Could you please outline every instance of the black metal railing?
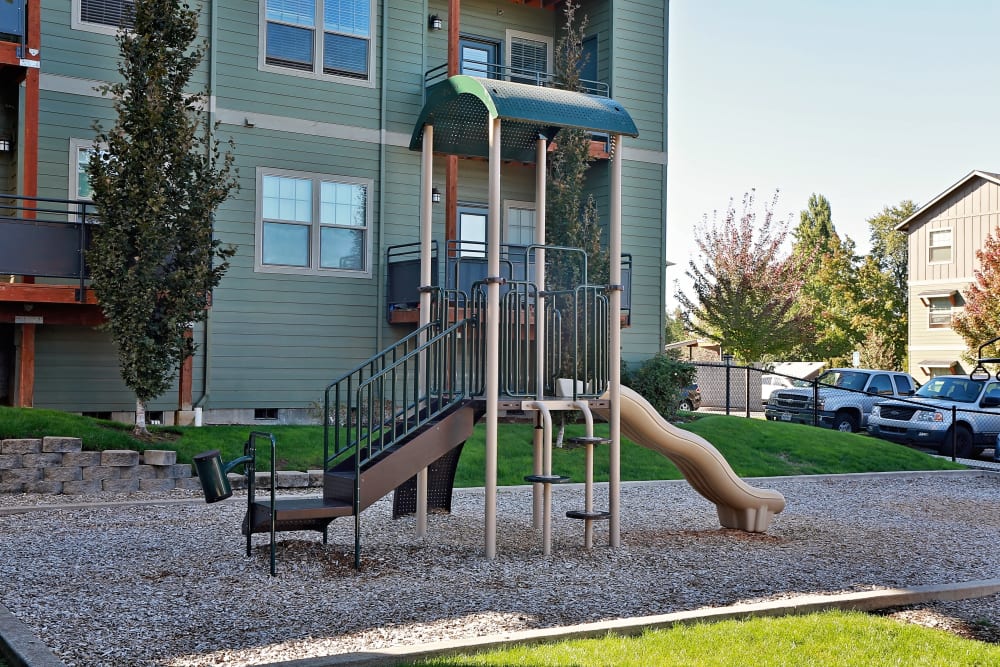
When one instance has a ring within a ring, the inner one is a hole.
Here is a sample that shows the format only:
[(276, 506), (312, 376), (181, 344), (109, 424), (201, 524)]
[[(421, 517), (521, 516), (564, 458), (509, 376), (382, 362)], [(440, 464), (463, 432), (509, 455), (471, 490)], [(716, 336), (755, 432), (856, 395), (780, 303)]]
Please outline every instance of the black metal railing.
[[(553, 73), (541, 71), (531, 68), (522, 68), (483, 62), (462, 60), (459, 64), (459, 72), (465, 75), (489, 79), (508, 81), (542, 87), (565, 88), (561, 79)], [(610, 88), (606, 82), (584, 79), (580, 79), (580, 88), (583, 93), (604, 97), (610, 97)], [(425, 88), (448, 78), (448, 68), (447, 63), (428, 70), (425, 74)]]
[(0, 195), (0, 259), (0, 274), (73, 279), (80, 282), (80, 300), (84, 299), (84, 287), (89, 274), (85, 258), (92, 237), (91, 228), (97, 221), (96, 207), (93, 203), (85, 201), (32, 197), (17, 195)]

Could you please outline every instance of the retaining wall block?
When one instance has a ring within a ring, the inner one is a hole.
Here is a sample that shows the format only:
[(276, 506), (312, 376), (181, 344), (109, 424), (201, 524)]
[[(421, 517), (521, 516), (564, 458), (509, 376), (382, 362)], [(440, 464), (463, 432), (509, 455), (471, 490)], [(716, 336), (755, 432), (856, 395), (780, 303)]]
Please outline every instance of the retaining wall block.
[(171, 479), (139, 479), (139, 490), (142, 491), (157, 492), (173, 490), (176, 486), (175, 480)]
[(192, 475), (192, 464), (175, 464), (169, 467), (168, 477), (176, 480), (190, 478)]
[(92, 467), (100, 465), (101, 457), (101, 452), (91, 451), (83, 451), (79, 452), (67, 452), (62, 455), (62, 465), (69, 466)]
[(80, 467), (50, 467), (43, 469), (43, 480), (47, 481), (60, 482), (77, 481), (83, 479)]
[(133, 467), (120, 467), (120, 475), (122, 479), (153, 479), (157, 477), (155, 466), (141, 464)]
[(24, 492), (24, 482), (10, 482), (0, 481), (0, 493), (7, 493), (12, 494)]
[(135, 466), (139, 465), (139, 452), (131, 450), (106, 450), (101, 453), (101, 465), (106, 466)]
[(202, 487), (200, 481), (197, 477), (189, 477), (185, 478), (180, 478), (175, 480), (176, 488), (180, 489), (196, 491), (201, 491)]
[(142, 453), (142, 462), (147, 465), (168, 466), (176, 464), (177, 452), (168, 450), (147, 450)]
[(325, 470), (320, 469), (312, 469), (307, 471), (309, 478), (309, 487), (321, 487), (323, 486)]
[(63, 493), (69, 495), (77, 495), (94, 494), (99, 493), (102, 489), (102, 484), (101, 480), (81, 480), (79, 481), (68, 481), (63, 483)]
[(30, 454), (41, 453), (42, 439), (7, 439), (0, 442), (0, 453), (7, 454)]
[(233, 490), (243, 490), (247, 488), (247, 479), (245, 475), (229, 472), (227, 475), (230, 485)]
[(117, 479), (107, 479), (101, 480), (102, 488), (104, 492), (127, 493), (135, 492), (139, 490), (140, 482), (139, 478), (130, 478), (124, 479), (121, 478)]
[(114, 466), (94, 466), (82, 468), (82, 479), (87, 480), (98, 480), (102, 481), (109, 480), (114, 480), (123, 478), (123, 473), (126, 469)]
[(23, 455), (17, 454), (0, 454), (0, 470), (19, 468), (23, 467), (21, 459)]
[(35, 468), (54, 467), (62, 465), (62, 453), (39, 453), (37, 454), (26, 454), (22, 455), (22, 466), (25, 468)]
[(60, 453), (73, 452), (81, 452), (83, 447), (81, 438), (51, 436), (47, 436), (42, 439), (42, 452), (56, 452)]
[(269, 471), (265, 472), (255, 472), (255, 484), (258, 489), (270, 490), (271, 486), (271, 476)]
[(308, 473), (300, 471), (278, 471), (276, 474), (276, 484), (278, 488), (300, 488), (309, 486), (309, 478)]
[(44, 481), (35, 481), (24, 484), (24, 492), (28, 493), (49, 494), (60, 494), (63, 490), (63, 481), (46, 480)]
[(38, 468), (15, 468), (17, 469), (4, 470), (0, 471), (0, 482), (6, 483), (23, 484), (29, 482), (38, 481), (42, 479), (42, 471)]

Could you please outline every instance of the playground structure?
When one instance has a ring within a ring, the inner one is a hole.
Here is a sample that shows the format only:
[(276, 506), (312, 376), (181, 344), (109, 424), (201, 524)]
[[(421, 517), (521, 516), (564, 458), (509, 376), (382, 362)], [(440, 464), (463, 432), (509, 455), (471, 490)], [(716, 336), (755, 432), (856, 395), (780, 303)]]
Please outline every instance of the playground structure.
[[(405, 263), (412, 280), (390, 281), (389, 292), (403, 294), (416, 277), (415, 305), (419, 318), (416, 330), (330, 384), (324, 393), (324, 491), (321, 499), (276, 499), (257, 499), (251, 487), (244, 530), (249, 541), (253, 532), (271, 532), (273, 575), (275, 531), (310, 529), (325, 533), (335, 517), (355, 517), (355, 567), (360, 567), (362, 510), (395, 489), (394, 514), (415, 513), (417, 535), (426, 535), (428, 506), (448, 509), (457, 457), (477, 421), (485, 420), (484, 554), (490, 560), (497, 556), (496, 507), (499, 411), (518, 410), (534, 414), (534, 465), (524, 478), (533, 485), (532, 526), (541, 530), (542, 554), (551, 554), (552, 486), (569, 480), (552, 470), (553, 412), (574, 410), (585, 418), (586, 434), (572, 443), (587, 448), (583, 508), (566, 515), (584, 522), (584, 547), (592, 548), (595, 521), (608, 521), (608, 546), (620, 546), (620, 446), (622, 434), (671, 458), (698, 492), (717, 505), (722, 526), (763, 532), (785, 503), (780, 494), (744, 485), (710, 443), (669, 426), (640, 396), (621, 387), (621, 328), (628, 255), (623, 273), (621, 194), (623, 137), (638, 134), (630, 115), (613, 99), (556, 89), (457, 75), (430, 86), (409, 147), (421, 151), (421, 206), (419, 243), (389, 249), (387, 263)], [(546, 162), (550, 142), (564, 126), (608, 134), (611, 148), (608, 233), (609, 275), (606, 285), (588, 281), (588, 256), (580, 249), (546, 245)], [(435, 153), (488, 159), (488, 226), (486, 242), (450, 241), (446, 246), (443, 281), (432, 231), (432, 173)], [(526, 246), (502, 245), (499, 220), (501, 164), (507, 160), (536, 164), (535, 242)], [(608, 509), (595, 509), (593, 499), (595, 447), (609, 445)], [(209, 480), (224, 480), (224, 469), (210, 455), (198, 465)], [(594, 436), (594, 412), (609, 422), (609, 438)], [(572, 281), (549, 273), (555, 264), (571, 267)], [(228, 495), (222, 481), (208, 501)], [(245, 458), (254, 459), (256, 435), (252, 435)]]

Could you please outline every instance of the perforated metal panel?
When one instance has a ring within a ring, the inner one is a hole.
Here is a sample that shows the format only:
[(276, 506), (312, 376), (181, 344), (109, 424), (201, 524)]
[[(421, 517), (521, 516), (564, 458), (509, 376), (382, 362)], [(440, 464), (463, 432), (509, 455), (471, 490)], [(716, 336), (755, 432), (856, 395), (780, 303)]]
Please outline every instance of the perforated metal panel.
[(415, 126), (410, 143), (411, 150), (422, 150), (424, 125), (434, 125), (434, 152), (465, 156), (488, 157), (488, 127), (490, 118), (499, 117), (502, 121), (501, 159), (533, 163), (535, 156), (535, 142), (540, 134), (550, 139), (563, 127), (630, 136), (638, 136), (636, 126), (627, 111), (613, 99), (557, 89), (504, 81), (459, 75), (438, 83), (427, 89), (427, 100)]

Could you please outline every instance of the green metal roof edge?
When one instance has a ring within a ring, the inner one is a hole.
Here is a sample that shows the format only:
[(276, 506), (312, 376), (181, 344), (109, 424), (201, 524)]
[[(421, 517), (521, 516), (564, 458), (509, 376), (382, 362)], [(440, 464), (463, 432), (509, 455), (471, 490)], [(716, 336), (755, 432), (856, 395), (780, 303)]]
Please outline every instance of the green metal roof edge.
[[(613, 99), (589, 95), (583, 93), (462, 75), (456, 75), (435, 84), (427, 89), (425, 102), (411, 135), (410, 150), (422, 150), (423, 126), (431, 121), (439, 108), (455, 100), (462, 95), (472, 95), (483, 104), (490, 118), (496, 118), (549, 128), (544, 133), (551, 137), (558, 128), (569, 127), (634, 137), (639, 134), (634, 121), (622, 105)], [(560, 109), (572, 108), (577, 105), (588, 108), (574, 120), (587, 122), (568, 122), (564, 113), (550, 114)], [(560, 101), (552, 101), (553, 96)]]

